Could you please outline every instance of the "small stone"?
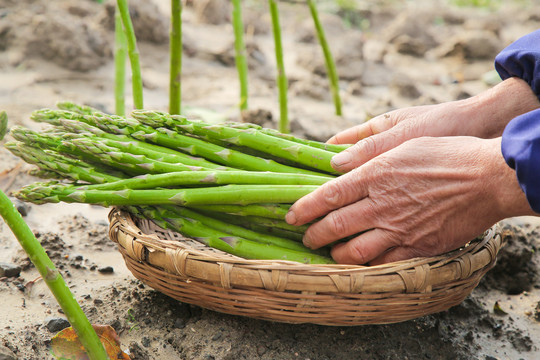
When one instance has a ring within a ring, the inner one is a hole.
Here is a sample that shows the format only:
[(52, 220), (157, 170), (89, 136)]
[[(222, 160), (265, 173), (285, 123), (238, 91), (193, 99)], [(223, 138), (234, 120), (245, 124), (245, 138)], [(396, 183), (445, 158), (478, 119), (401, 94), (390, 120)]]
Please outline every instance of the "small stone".
[(181, 318), (177, 318), (174, 323), (174, 327), (180, 329), (181, 329), (185, 328), (186, 324), (185, 325), (185, 320)]
[(101, 305), (103, 304), (103, 300), (99, 299), (94, 299), (94, 304), (97, 305)]
[(145, 347), (147, 348), (150, 347), (151, 343), (151, 340), (147, 337), (143, 337), (141, 341), (141, 344)]
[(13, 202), (16, 208), (21, 215), (22, 216), (24, 217), (28, 215), (28, 214), (31, 209), (30, 205), (17, 199), (16, 198)]
[(0, 263), (0, 277), (17, 277), (19, 276), (21, 271), (21, 267), (17, 265), (9, 263)]
[(103, 274), (110, 274), (114, 273), (114, 271), (113, 267), (109, 266), (104, 266), (106, 267), (102, 267), (98, 268), (98, 272), (102, 273)]
[(51, 332), (54, 333), (58, 332), (70, 326), (70, 323), (64, 318), (49, 318), (45, 320), (47, 329)]
[(256, 349), (258, 355), (261, 356), (265, 354), (268, 350), (268, 348), (266, 346), (262, 345), (258, 345)]

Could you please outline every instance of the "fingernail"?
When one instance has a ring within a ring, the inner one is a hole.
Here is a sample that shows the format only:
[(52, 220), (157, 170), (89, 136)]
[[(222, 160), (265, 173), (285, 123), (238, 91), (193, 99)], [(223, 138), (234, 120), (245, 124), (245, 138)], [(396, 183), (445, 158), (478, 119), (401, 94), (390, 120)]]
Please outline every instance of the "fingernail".
[(294, 211), (289, 211), (286, 215), (285, 219), (288, 224), (293, 225), (295, 224), (297, 220)]
[(352, 159), (352, 155), (348, 151), (344, 151), (344, 152), (339, 153), (332, 157), (331, 162), (332, 166), (335, 167), (341, 167), (349, 163)]

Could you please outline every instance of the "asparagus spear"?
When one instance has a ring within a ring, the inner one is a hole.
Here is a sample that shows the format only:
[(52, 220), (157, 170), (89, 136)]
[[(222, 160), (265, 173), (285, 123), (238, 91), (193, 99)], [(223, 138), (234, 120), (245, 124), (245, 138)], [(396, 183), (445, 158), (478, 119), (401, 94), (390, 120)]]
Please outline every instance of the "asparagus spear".
[(84, 181), (92, 183), (104, 183), (112, 181), (116, 181), (120, 179), (119, 174), (113, 175), (100, 170), (94, 166), (83, 161), (71, 158), (49, 150), (44, 150), (19, 143), (13, 142), (9, 142), (3, 145), (15, 155), (18, 156), (28, 163), (34, 164), (38, 165), (40, 169), (47, 171), (78, 181)]
[(78, 202), (82, 203), (97, 204), (107, 207), (113, 205), (179, 205), (184, 206), (210, 204), (233, 204), (244, 205), (258, 203), (293, 203), (301, 197), (315, 190), (319, 186), (307, 185), (274, 185), (270, 188), (266, 185), (231, 185), (203, 188), (175, 189), (134, 190), (128, 189), (115, 191), (111, 190), (79, 190), (77, 186), (59, 186), (53, 187), (35, 186), (31, 184), (24, 187), (14, 194), (20, 199), (38, 204), (50, 202), (55, 203), (62, 201), (69, 203)]
[(274, 228), (286, 230), (302, 234), (306, 231), (309, 225), (297, 226), (290, 225), (283, 220), (249, 215), (250, 216), (237, 216), (224, 213), (209, 211), (200, 209), (205, 214), (214, 217), (221, 220), (229, 222), (236, 225), (245, 226), (249, 224), (255, 224), (266, 227), (270, 228)]
[[(228, 253), (249, 259), (280, 260), (286, 260), (304, 263), (319, 264), (331, 264), (335, 262), (332, 259), (312, 253), (307, 251), (303, 252), (284, 248), (268, 244), (263, 244), (240, 237), (231, 235), (206, 226), (199, 221), (194, 219), (179, 217), (174, 213), (164, 210), (157, 212), (147, 207), (141, 207), (138, 214), (142, 214), (145, 217), (153, 219), (159, 226), (177, 231), (208, 246), (224, 251)], [(130, 206), (129, 211), (134, 210)]]
[(105, 145), (92, 139), (84, 138), (74, 139), (71, 143), (74, 147), (83, 153), (94, 157), (101, 160), (104, 164), (121, 169), (125, 171), (136, 175), (150, 173), (163, 173), (183, 171), (193, 171), (210, 170), (212, 169), (196, 165), (189, 165), (178, 163), (168, 163), (152, 159), (144, 155), (136, 155), (120, 151), (114, 148)]
[(323, 143), (318, 141), (302, 139), (294, 136), (290, 134), (285, 134), (281, 133), (277, 130), (268, 128), (263, 128), (259, 130), (268, 135), (279, 137), (285, 139), (302, 144), (332, 152), (338, 153), (350, 147), (350, 144), (331, 144)]
[(225, 169), (225, 168), (210, 162), (202, 158), (198, 158), (172, 149), (138, 140), (130, 136), (111, 134), (89, 124), (73, 120), (60, 119), (59, 124), (67, 131), (80, 134), (93, 135), (97, 136), (93, 140), (99, 141), (108, 146), (115, 147), (129, 153), (137, 155), (146, 155), (156, 160), (173, 163), (181, 162), (186, 165), (203, 165), (208, 168)]
[(238, 129), (221, 125), (211, 125), (201, 122), (190, 121), (180, 116), (172, 116), (163, 112), (139, 110), (135, 110), (132, 114), (136, 119), (147, 125), (154, 127), (167, 127), (173, 130), (185, 132), (196, 135), (225, 141), (237, 145), (245, 146), (265, 153), (296, 162), (309, 167), (330, 173), (337, 173), (331, 166), (329, 161), (336, 153), (312, 147), (277, 137), (268, 135), (254, 129)]
[(8, 121), (7, 113), (4, 111), (0, 111), (0, 139), (1, 141), (4, 137), (7, 131), (7, 127)]
[[(50, 123), (54, 125), (61, 125), (60, 119), (68, 119), (81, 121), (97, 127), (106, 132), (125, 135), (129, 136), (193, 155), (203, 157), (210, 161), (234, 168), (256, 171), (268, 171), (288, 173), (301, 173), (315, 175), (321, 175), (320, 173), (280, 164), (275, 161), (254, 156), (213, 144), (203, 140), (184, 135), (162, 128), (155, 129), (149, 126), (142, 124), (137, 120), (94, 112), (93, 115), (85, 115), (71, 111), (61, 110), (44, 109), (36, 111), (32, 114), (32, 120)], [(69, 103), (62, 103), (58, 105), (64, 108), (77, 109), (76, 105)]]
[(181, 217), (199, 221), (204, 225), (225, 233), (261, 243), (274, 245), (289, 249), (306, 252), (310, 252), (312, 251), (302, 244), (288, 239), (284, 239), (274, 236), (265, 234), (257, 233), (251, 230), (240, 227), (196, 212), (183, 207), (167, 206), (163, 206), (162, 208)]
[(0, 215), (11, 230), (49, 288), (75, 330), (90, 360), (100, 360), (109, 358), (99, 338), (59, 272), (14, 205), (4, 193), (0, 189)]
[(244, 216), (258, 216), (267, 218), (284, 220), (290, 206), (286, 204), (265, 204), (239, 205), (219, 205), (211, 204), (209, 205), (196, 205), (190, 207), (197, 210), (231, 214), (231, 215)]
[[(231, 171), (201, 171), (191, 172), (183, 171), (181, 172), (172, 172), (161, 174), (147, 174), (131, 178), (101, 184), (81, 186), (77, 190), (109, 190), (138, 189), (153, 189), (163, 187), (176, 187), (190, 185), (208, 186), (213, 185), (236, 184), (297, 185), (319, 185), (326, 182), (326, 178), (296, 174), (271, 173), (263, 172)], [(265, 206), (265, 210), (260, 210), (255, 214), (266, 213), (273, 214), (274, 217), (278, 215), (284, 217), (286, 209), (275, 204)], [(249, 215), (254, 215), (256, 211), (252, 211)], [(244, 209), (245, 212), (250, 211)], [(238, 206), (237, 209), (242, 208)]]

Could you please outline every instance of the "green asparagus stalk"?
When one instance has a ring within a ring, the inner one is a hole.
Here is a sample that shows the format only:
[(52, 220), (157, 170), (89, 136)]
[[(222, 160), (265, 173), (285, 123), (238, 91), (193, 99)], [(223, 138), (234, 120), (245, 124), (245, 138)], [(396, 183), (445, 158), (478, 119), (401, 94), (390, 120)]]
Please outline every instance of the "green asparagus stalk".
[(307, 0), (315, 27), (319, 42), (321, 46), (325, 60), (326, 67), (334, 102), (335, 110), (336, 115), (341, 116), (342, 114), (342, 106), (339, 91), (339, 81), (334, 60), (330, 50), (330, 48), (326, 38), (324, 30), (319, 19), (317, 8), (314, 0)]
[[(253, 156), (231, 149), (209, 143), (203, 140), (184, 135), (159, 127), (153, 128), (143, 124), (137, 120), (99, 113), (88, 115), (66, 110), (43, 109), (33, 112), (31, 118), (36, 121), (49, 123), (53, 125), (62, 126), (61, 118), (75, 120), (89, 124), (107, 132), (129, 136), (193, 155), (203, 157), (213, 162), (235, 168), (256, 171), (268, 171), (288, 173), (301, 173), (315, 175), (321, 175), (320, 173), (280, 164), (275, 161)], [(71, 103), (63, 103), (58, 105), (64, 108), (74, 108)], [(141, 114), (139, 121), (145, 121), (146, 117)]]
[[(204, 159), (185, 154), (171, 149), (140, 141), (128, 136), (110, 134), (88, 124), (73, 120), (59, 119), (54, 122), (71, 133), (66, 133), (58, 129), (53, 133), (46, 133), (49, 137), (53, 136), (76, 139), (86, 139), (96, 146), (101, 148), (103, 152), (116, 152), (121, 151), (135, 155), (142, 155), (157, 161), (172, 163), (176, 164), (181, 163), (185, 165), (200, 166), (210, 169), (227, 169), (224, 167), (210, 162)], [(24, 136), (23, 132), (31, 132), (25, 128), (16, 127), (17, 138), (22, 139)], [(85, 153), (92, 153), (84, 149), (79, 148), (79, 150)], [(48, 139), (53, 143), (61, 140)], [(40, 136), (36, 133), (33, 133), (34, 136)]]
[(144, 155), (135, 155), (117, 150), (91, 138), (79, 138), (71, 141), (70, 144), (83, 153), (98, 159), (103, 163), (107, 165), (135, 175), (139, 175), (149, 173), (163, 173), (183, 171), (190, 171), (213, 170), (210, 168), (198, 166), (196, 161), (192, 160), (193, 165), (178, 163), (170, 163), (156, 160)]
[(125, 69), (127, 46), (127, 39), (123, 28), (121, 15), (117, 3), (115, 9), (115, 113), (121, 116), (125, 115)]
[(113, 152), (118, 151), (134, 155), (138, 155), (145, 156), (156, 161), (176, 164), (180, 163), (184, 165), (199, 166), (210, 169), (223, 170), (228, 170), (232, 169), (208, 161), (202, 158), (189, 155), (184, 153), (159, 146), (153, 144), (149, 144), (129, 137), (108, 134), (103, 137), (80, 138), (93, 142), (96, 145)]
[(221, 125), (211, 125), (201, 122), (196, 122), (190, 121), (182, 117), (172, 116), (162, 112), (152, 111), (136, 110), (132, 114), (135, 118), (143, 123), (152, 127), (167, 127), (177, 131), (184, 131), (196, 135), (226, 141), (232, 144), (244, 146), (307, 166), (318, 170), (336, 174), (330, 163), (331, 159), (336, 153), (298, 143), (285, 139), (265, 134), (255, 129), (238, 129)]
[[(184, 153), (165, 147), (141, 141), (127, 135), (112, 134), (104, 131), (95, 126), (80, 121), (74, 120), (58, 119), (57, 124), (67, 131), (70, 132), (79, 134), (94, 135), (100, 138), (114, 141), (116, 143), (122, 143), (122, 146), (128, 146), (129, 148), (128, 152), (135, 154), (152, 154), (154, 159), (171, 162), (171, 161), (175, 162), (182, 161), (178, 158), (169, 158), (168, 155), (178, 156), (184, 156)], [(107, 143), (112, 146), (112, 142)]]
[(128, 4), (128, 0), (117, 0), (117, 4), (120, 14), (127, 41), (128, 54), (130, 61), (132, 73), (133, 102), (136, 109), (141, 109), (144, 107), (143, 102), (143, 86), (140, 65), (139, 53), (137, 48), (135, 35), (132, 22), (130, 17)]
[(8, 197), (0, 190), (0, 214), (10, 228), (24, 250), (27, 254), (56, 299), (70, 323), (76, 332), (90, 359), (95, 360), (109, 359), (107, 354), (100, 340), (89, 321), (60, 274), (53, 263), (48, 256), (43, 248)]
[(54, 173), (65, 178), (69, 178), (76, 181), (83, 181), (91, 183), (104, 183), (119, 180), (121, 175), (117, 173), (114, 175), (101, 170), (95, 166), (87, 163), (81, 160), (71, 158), (52, 151), (42, 149), (14, 142), (7, 142), (4, 146), (15, 155), (21, 158), (28, 163), (37, 165), (41, 170)]
[(265, 134), (289, 140), (294, 142), (329, 151), (336, 153), (338, 153), (350, 147), (350, 144), (330, 144), (312, 140), (302, 139), (294, 136), (290, 134), (284, 134), (274, 129), (263, 128), (259, 130)]
[(295, 142), (310, 146), (321, 149), (338, 153), (350, 147), (352, 144), (330, 144), (317, 141), (299, 138), (291, 134), (280, 133), (277, 129), (265, 128), (255, 124), (249, 123), (229, 122), (227, 126), (238, 129), (255, 129), (265, 134), (274, 136), (286, 139)]
[(181, 0), (171, 0), (171, 17), (170, 40), (170, 69), (169, 92), (169, 113), (174, 114), (180, 114), (181, 108), (181, 79), (182, 57), (182, 22), (181, 18), (182, 12), (182, 5)]
[(335, 262), (332, 259), (309, 252), (302, 252), (284, 248), (268, 244), (263, 244), (240, 237), (231, 235), (204, 225), (199, 221), (194, 219), (178, 217), (176, 214), (166, 211), (160, 211), (159, 215), (145, 207), (140, 210), (144, 216), (152, 219), (160, 226), (180, 232), (185, 235), (208, 246), (221, 250), (234, 255), (249, 259), (276, 260), (286, 260), (304, 263), (319, 264), (331, 264)]
[[(203, 186), (233, 184), (272, 185), (321, 185), (329, 179), (322, 177), (308, 176), (301, 174), (273, 173), (263, 172), (233, 171), (197, 171), (193, 172), (183, 171), (181, 172), (171, 172), (160, 174), (147, 174), (131, 178), (100, 184), (91, 185), (79, 187), (79, 190), (94, 190), (153, 189), (163, 187), (175, 187), (195, 185)], [(285, 207), (273, 204), (265, 207), (266, 210), (257, 210), (261, 213), (267, 213), (274, 218), (283, 218), (287, 211)], [(244, 211), (247, 216), (249, 210), (249, 215), (254, 215), (253, 210), (245, 209), (238, 207), (235, 211)]]
[(270, 187), (266, 185), (230, 185), (201, 188), (134, 190), (128, 189), (115, 191), (111, 190), (78, 190), (77, 186), (67, 186), (45, 187), (41, 184), (35, 187), (31, 184), (24, 187), (14, 194), (20, 199), (38, 204), (50, 202), (55, 203), (62, 201), (69, 203), (77, 202), (101, 205), (107, 207), (121, 205), (179, 205), (188, 207), (192, 205), (215, 204), (231, 204), (244, 205), (258, 203), (292, 203), (316, 189), (319, 186), (309, 185), (274, 185)]
[(60, 101), (55, 105), (59, 108), (58, 109), (72, 112), (83, 115), (90, 115), (102, 113), (101, 111), (95, 108), (85, 105), (76, 104), (72, 102), (66, 101)]
[(262, 233), (279, 237), (288, 239), (299, 242), (303, 242), (303, 233), (294, 232), (274, 227), (270, 227), (258, 224), (252, 223), (246, 223), (238, 226), (241, 226), (259, 233)]
[(274, 236), (265, 234), (257, 233), (251, 230), (247, 229), (207, 216), (201, 214), (183, 207), (163, 206), (163, 208), (183, 218), (191, 219), (199, 221), (203, 224), (216, 230), (221, 231), (230, 235), (236, 236), (261, 243), (276, 245), (288, 249), (306, 252), (311, 252), (311, 250), (307, 248), (302, 244), (288, 239), (284, 239)]
[(244, 28), (242, 19), (241, 0), (232, 0), (233, 8), (232, 14), (235, 39), (235, 60), (239, 78), (240, 88), (240, 109), (245, 111), (248, 107), (248, 79), (247, 75), (248, 69), (246, 57), (246, 48), (243, 37)]
[(65, 176), (53, 171), (45, 170), (36, 167), (36, 168), (31, 169), (27, 172), (30, 176), (37, 177), (43, 179), (50, 179), (61, 180), (65, 178)]
[(277, 1), (275, 0), (269, 0), (269, 5), (272, 22), (272, 26), (274, 39), (277, 68), (277, 83), (279, 91), (280, 116), (279, 127), (279, 131), (283, 133), (290, 133), (290, 127), (288, 118), (287, 95), (288, 81), (285, 72), (283, 57), (283, 52), (281, 34), (281, 30), (279, 20), (279, 15)]
[(212, 204), (208, 205), (201, 205), (189, 206), (194, 209), (202, 211), (211, 212), (225, 213), (238, 216), (258, 216), (273, 219), (284, 220), (290, 206), (285, 204), (267, 204), (237, 205), (219, 205)]
[(0, 111), (0, 139), (1, 141), (4, 137), (7, 131), (7, 127), (8, 121), (7, 113), (4, 111)]
[(237, 216), (224, 213), (208, 211), (200, 209), (200, 211), (204, 214), (236, 225), (245, 226), (248, 224), (255, 224), (266, 227), (270, 228), (274, 228), (286, 230), (302, 234), (307, 230), (309, 224), (301, 226), (296, 226), (290, 225), (283, 220), (279, 219), (275, 219), (266, 217), (252, 216)]

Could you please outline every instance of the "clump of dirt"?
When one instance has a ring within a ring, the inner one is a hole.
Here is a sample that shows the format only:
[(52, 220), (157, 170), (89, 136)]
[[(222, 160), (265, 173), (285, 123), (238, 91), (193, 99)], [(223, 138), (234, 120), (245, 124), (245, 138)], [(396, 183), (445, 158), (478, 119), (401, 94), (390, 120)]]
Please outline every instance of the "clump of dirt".
[(486, 275), (481, 284), (483, 286), (501, 290), (510, 295), (520, 294), (531, 289), (538, 280), (539, 272), (538, 239), (540, 232), (540, 227), (529, 225), (519, 226), (509, 223), (504, 223), (503, 228), (503, 235), (505, 243), (498, 256), (497, 265)]
[(41, 58), (52, 62), (59, 66), (70, 70), (85, 72), (94, 70), (108, 62), (112, 58), (111, 44), (102, 28), (95, 21), (100, 10), (99, 6), (90, 2), (80, 2), (76, 4), (66, 1), (43, 2), (37, 3), (33, 1), (20, 1), (18, 5), (5, 11), (0, 27), (0, 50), (11, 50), (20, 54), (11, 60), (16, 62), (22, 62), (29, 58)]
[[(67, 264), (67, 259), (69, 256), (70, 250), (72, 246), (65, 243), (58, 234), (50, 232), (41, 233), (36, 231), (34, 234), (36, 238), (41, 244), (41, 245), (45, 250), (48, 256), (56, 265), (59, 269), (63, 269)], [(27, 270), (34, 265), (33, 264), (26, 254), (21, 250), (19, 255), (14, 259), (14, 263), (20, 265), (23, 270)]]
[(59, 230), (67, 234), (77, 234), (78, 239), (83, 245), (83, 246), (92, 250), (100, 251), (107, 249), (115, 248), (115, 244), (111, 242), (108, 236), (108, 223), (102, 222), (92, 222), (85, 217), (79, 214), (67, 217), (59, 220)]

